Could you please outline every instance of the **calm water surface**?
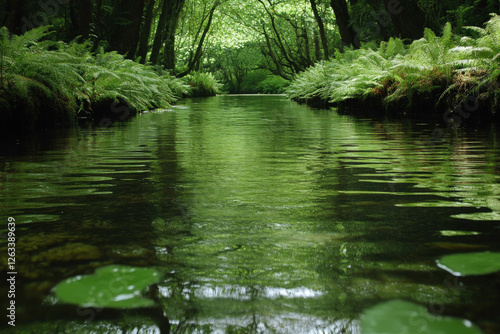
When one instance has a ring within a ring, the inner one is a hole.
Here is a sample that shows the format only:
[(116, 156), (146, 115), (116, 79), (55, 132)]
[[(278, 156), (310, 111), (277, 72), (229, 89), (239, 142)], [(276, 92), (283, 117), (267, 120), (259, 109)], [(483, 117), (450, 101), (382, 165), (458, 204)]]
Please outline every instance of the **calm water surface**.
[[(275, 96), (226, 96), (200, 100), (189, 100), (168, 111), (146, 114), (111, 128), (88, 127), (31, 138), (12, 138), (1, 141), (0, 172), (1, 233), (5, 233), (7, 216), (17, 219), (17, 332), (36, 333), (156, 333), (156, 327), (147, 315), (128, 312), (112, 320), (97, 313), (93, 322), (86, 313), (78, 317), (76, 306), (59, 307), (50, 289), (59, 281), (75, 275), (92, 273), (95, 268), (110, 264), (159, 267), (167, 274), (159, 286), (165, 311), (177, 333), (359, 333), (359, 314), (365, 309), (387, 299), (400, 298), (418, 302), (438, 314), (457, 316), (475, 321), (485, 333), (500, 333), (500, 276), (496, 274), (472, 278), (457, 278), (437, 267), (435, 260), (446, 254), (483, 250), (500, 251), (500, 193), (499, 136), (494, 125), (478, 129), (439, 129), (439, 125), (405, 121), (373, 121), (338, 115), (335, 111), (316, 111)], [(0, 245), (1, 271), (7, 272), (5, 235)], [(1, 296), (8, 294), (2, 282)]]

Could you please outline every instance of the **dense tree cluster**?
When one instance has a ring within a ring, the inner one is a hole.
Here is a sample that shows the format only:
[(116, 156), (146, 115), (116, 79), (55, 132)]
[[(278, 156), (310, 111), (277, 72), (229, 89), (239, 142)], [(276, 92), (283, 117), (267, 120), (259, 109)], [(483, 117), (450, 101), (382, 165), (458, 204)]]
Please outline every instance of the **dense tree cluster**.
[(234, 0), (140, 0), (136, 1), (120, 0), (44, 0), (34, 1), (0, 0), (0, 26), (6, 26), (11, 33), (18, 34), (42, 25), (52, 25), (55, 32), (51, 38), (68, 42), (77, 38), (79, 41), (90, 40), (95, 50), (100, 46), (109, 51), (116, 51), (130, 59), (146, 63), (162, 65), (178, 76), (184, 76), (193, 71), (210, 71), (226, 83), (226, 90), (239, 91), (257, 76), (264, 80), (277, 76), (289, 80), (318, 61), (328, 59), (336, 49), (359, 48), (361, 44), (372, 41), (379, 42), (394, 37), (411, 40), (421, 38), (426, 26), (438, 32), (446, 22), (450, 22), (455, 32), (469, 25), (479, 26), (489, 19), (489, 13), (499, 11), (499, 2), (494, 0), (463, 0), (458, 7), (456, 1), (444, 0), (255, 0), (248, 1)]

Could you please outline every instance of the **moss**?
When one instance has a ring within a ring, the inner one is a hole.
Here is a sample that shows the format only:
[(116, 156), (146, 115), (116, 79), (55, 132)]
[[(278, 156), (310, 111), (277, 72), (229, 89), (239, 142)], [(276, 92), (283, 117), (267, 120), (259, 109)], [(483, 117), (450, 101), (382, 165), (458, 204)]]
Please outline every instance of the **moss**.
[(59, 262), (67, 262), (96, 260), (100, 259), (102, 255), (98, 248), (94, 246), (86, 244), (80, 243), (72, 243), (62, 246), (56, 247), (40, 253), (37, 255), (33, 256), (32, 260), (35, 262), (42, 262), (46, 263)]

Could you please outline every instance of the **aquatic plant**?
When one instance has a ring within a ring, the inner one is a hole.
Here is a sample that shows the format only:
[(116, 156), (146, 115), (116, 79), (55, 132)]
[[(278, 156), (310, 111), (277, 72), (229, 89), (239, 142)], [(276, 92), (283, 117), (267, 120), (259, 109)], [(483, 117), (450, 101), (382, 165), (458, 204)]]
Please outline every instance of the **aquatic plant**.
[(487, 251), (485, 252), (463, 253), (447, 255), (440, 258), (437, 262), (438, 266), (456, 276), (483, 275), (494, 273), (500, 271), (500, 253)]
[(388, 334), (411, 333), (437, 333), (470, 334), (478, 334), (482, 333), (480, 329), (469, 321), (464, 319), (429, 314), (426, 307), (403, 300), (391, 300), (374, 306), (364, 311), (361, 317), (361, 329), (363, 334), (377, 334), (381, 333)]
[(167, 318), (163, 314), (160, 303), (158, 301), (158, 296), (152, 293), (154, 300), (144, 296), (147, 288), (160, 281), (162, 276), (160, 272), (153, 268), (144, 268), (119, 265), (110, 265), (97, 269), (93, 275), (80, 275), (66, 279), (55, 286), (53, 289), (55, 295), (61, 303), (76, 305), (83, 308), (110, 309), (141, 309), (146, 310), (146, 314), (151, 314), (157, 322), (161, 333), (170, 333), (170, 324)]
[(83, 307), (99, 307), (128, 308), (149, 307), (154, 306), (154, 301), (143, 297), (142, 294), (147, 287), (158, 282), (161, 278), (160, 272), (152, 268), (140, 268), (118, 265), (111, 265), (103, 267), (97, 269), (93, 275), (79, 276), (74, 277), (64, 280), (54, 287), (54, 293), (61, 302), (79, 305)]

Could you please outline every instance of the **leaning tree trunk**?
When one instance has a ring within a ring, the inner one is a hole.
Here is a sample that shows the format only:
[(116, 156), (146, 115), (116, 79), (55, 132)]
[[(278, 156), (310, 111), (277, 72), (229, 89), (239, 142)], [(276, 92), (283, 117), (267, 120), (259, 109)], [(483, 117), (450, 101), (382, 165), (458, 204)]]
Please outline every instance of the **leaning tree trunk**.
[(324, 55), (324, 59), (327, 60), (329, 59), (329, 53), (327, 40), (325, 32), (324, 24), (322, 19), (318, 12), (316, 4), (316, 0), (310, 0), (310, 3), (316, 20), (318, 25), (321, 42), (323, 47)]
[(216, 1), (210, 10), (208, 20), (198, 44), (196, 51), (193, 57), (189, 61), (187, 70), (177, 75), (179, 77), (183, 77), (190, 73), (194, 69), (197, 64), (199, 64), (202, 56), (204, 42), (210, 29), (214, 14), (216, 9), (219, 4), (219, 1)]
[[(358, 49), (360, 46), (359, 40), (357, 39), (353, 29), (350, 25), (350, 17), (347, 5), (346, 0), (331, 0), (331, 6), (335, 14), (336, 21), (338, 26), (342, 41), (342, 46), (349, 46), (351, 45)], [(391, 1), (395, 0), (388, 0)]]

